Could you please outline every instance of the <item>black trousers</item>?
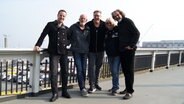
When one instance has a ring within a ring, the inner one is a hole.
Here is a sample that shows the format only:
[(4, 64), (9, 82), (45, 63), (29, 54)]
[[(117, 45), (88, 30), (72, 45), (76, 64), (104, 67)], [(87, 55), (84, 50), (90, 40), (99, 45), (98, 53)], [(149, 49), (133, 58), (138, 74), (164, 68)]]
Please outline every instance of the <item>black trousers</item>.
[(135, 54), (135, 50), (124, 50), (120, 52), (120, 58), (123, 74), (124, 72), (125, 79), (125, 83), (126, 91), (129, 93), (133, 93), (134, 91), (133, 87), (134, 79), (134, 62)]
[(62, 93), (66, 92), (67, 90), (68, 74), (68, 62), (67, 55), (55, 55), (51, 54), (49, 57), (50, 61), (49, 60), (50, 64), (50, 67), (49, 65), (50, 69), (50, 76), (51, 86), (52, 94), (58, 94), (58, 83), (57, 85), (58, 81), (58, 63), (60, 63), (60, 75), (62, 82)]
[(88, 60), (89, 64), (88, 65), (88, 75), (90, 88), (95, 88), (95, 85), (98, 85), (99, 76), (100, 72), (100, 68), (101, 68), (103, 62), (104, 52), (92, 53), (94, 52), (89, 52), (88, 57), (89, 62)]

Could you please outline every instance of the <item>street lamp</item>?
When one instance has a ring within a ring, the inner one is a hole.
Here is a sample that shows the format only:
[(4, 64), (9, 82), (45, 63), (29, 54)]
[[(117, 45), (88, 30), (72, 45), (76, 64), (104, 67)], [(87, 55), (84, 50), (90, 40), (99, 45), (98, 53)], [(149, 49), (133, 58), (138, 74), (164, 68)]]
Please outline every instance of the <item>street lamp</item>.
[(4, 35), (4, 48), (7, 48), (7, 35), (4, 34), (3, 37)]

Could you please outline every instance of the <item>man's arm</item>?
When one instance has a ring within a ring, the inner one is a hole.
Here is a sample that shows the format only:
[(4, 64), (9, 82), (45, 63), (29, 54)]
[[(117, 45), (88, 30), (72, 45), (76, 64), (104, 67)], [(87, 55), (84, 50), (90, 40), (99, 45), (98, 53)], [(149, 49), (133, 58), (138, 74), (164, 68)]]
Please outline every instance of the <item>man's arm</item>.
[(39, 52), (40, 51), (40, 47), (42, 44), (44, 39), (49, 32), (49, 23), (48, 23), (43, 30), (43, 31), (40, 36), (38, 40), (35, 45), (34, 49), (32, 50)]

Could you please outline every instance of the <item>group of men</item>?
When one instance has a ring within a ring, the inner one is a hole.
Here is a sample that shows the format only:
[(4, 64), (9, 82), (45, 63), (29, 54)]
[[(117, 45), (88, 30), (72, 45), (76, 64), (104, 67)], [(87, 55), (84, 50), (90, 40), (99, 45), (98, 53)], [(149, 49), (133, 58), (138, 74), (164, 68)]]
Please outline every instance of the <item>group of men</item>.
[[(35, 43), (34, 51), (38, 52), (40, 51), (40, 47), (42, 44), (44, 39), (48, 34), (49, 42), (48, 46), (50, 75), (52, 94), (50, 101), (53, 102), (58, 99), (59, 94), (58, 93), (57, 81), (58, 63), (60, 63), (61, 70), (62, 84), (62, 92), (61, 96), (67, 98), (71, 98), (71, 97), (67, 90), (68, 74), (68, 61), (67, 56), (68, 50), (66, 46), (71, 45), (70, 49), (68, 49), (72, 52), (74, 59), (75, 65), (77, 68), (77, 75), (79, 88), (82, 96), (88, 96), (89, 93), (93, 93), (97, 90), (103, 90), (99, 85), (98, 79), (99, 77), (100, 69), (102, 65), (103, 61), (105, 46), (105, 42), (106, 34), (108, 30), (105, 22), (101, 20), (102, 11), (96, 9), (93, 13), (93, 19), (87, 23), (87, 16), (84, 14), (80, 14), (79, 21), (75, 23), (68, 28), (68, 27), (64, 25), (64, 21), (67, 14), (66, 10), (59, 10), (57, 16), (57, 20), (50, 22), (48, 22), (40, 36), (36, 44)], [(112, 12), (112, 18), (118, 22), (117, 28), (118, 38), (118, 46), (120, 61), (125, 78), (125, 90), (119, 93), (126, 95), (122, 99), (127, 99), (131, 98), (134, 91), (133, 87), (134, 77), (134, 58), (136, 49), (136, 45), (138, 41), (140, 33), (134, 24), (133, 21), (125, 17), (125, 14), (120, 10), (118, 9)], [(87, 60), (88, 58), (88, 71), (89, 85), (89, 89), (86, 89), (85, 82), (86, 78)]]

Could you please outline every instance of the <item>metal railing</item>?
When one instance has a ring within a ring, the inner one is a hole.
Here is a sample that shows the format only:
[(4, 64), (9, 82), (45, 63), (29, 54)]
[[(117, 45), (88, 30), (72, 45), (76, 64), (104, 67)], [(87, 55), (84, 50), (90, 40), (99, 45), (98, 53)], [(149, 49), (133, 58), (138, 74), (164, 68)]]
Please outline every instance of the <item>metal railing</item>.
[[(42, 90), (49, 89), (50, 89), (51, 86), (49, 78), (49, 61), (48, 54), (44, 51), (39, 53), (35, 52), (31, 49), (0, 49), (0, 96), (4, 95), (28, 93), (35, 94)], [(156, 48), (152, 49), (144, 48), (140, 48), (136, 51), (135, 64), (135, 71), (148, 69), (152, 72), (157, 67), (165, 67), (169, 69), (170, 65), (176, 65), (174, 64), (181, 65), (184, 61), (184, 52), (183, 54), (184, 49), (164, 49)], [(76, 71), (76, 67), (75, 67), (73, 58), (70, 55), (68, 58), (68, 68), (69, 66), (68, 74), (69, 72), (68, 81), (69, 85), (76, 84), (77, 82)], [(101, 69), (100, 78), (107, 78), (111, 77), (111, 74), (108, 66), (108, 62), (107, 57), (104, 57), (104, 59), (103, 64)], [(60, 68), (58, 68), (58, 85), (61, 86), (61, 83)]]

